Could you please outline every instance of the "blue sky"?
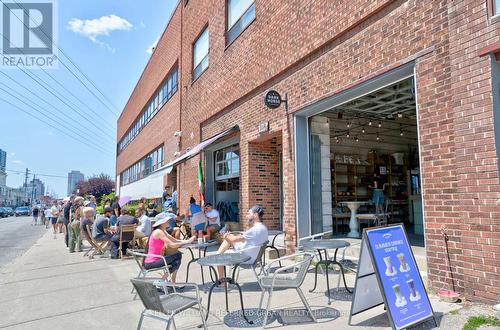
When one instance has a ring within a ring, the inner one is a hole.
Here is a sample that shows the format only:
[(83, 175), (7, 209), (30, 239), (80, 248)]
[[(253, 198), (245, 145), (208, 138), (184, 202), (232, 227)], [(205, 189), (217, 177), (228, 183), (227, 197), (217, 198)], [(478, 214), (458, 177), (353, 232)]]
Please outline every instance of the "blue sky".
[[(47, 70), (61, 85), (56, 83), (41, 70), (28, 71), (59, 92), (60, 101), (18, 69), (0, 69), (0, 73), (6, 74), (36, 95), (31, 94), (4, 75), (0, 74), (0, 88), (4, 88), (49, 116), (42, 118), (66, 133), (86, 142), (75, 141), (64, 133), (41, 122), (0, 100), (0, 148), (7, 152), (8, 185), (14, 187), (21, 186), (25, 176), (11, 171), (23, 171), (28, 167), (32, 173), (44, 174), (63, 177), (39, 176), (59, 197), (66, 196), (67, 173), (72, 170), (79, 170), (87, 176), (103, 172), (113, 177), (115, 173), (116, 120), (151, 55), (147, 51), (161, 34), (176, 4), (177, 0), (150, 0), (142, 2), (134, 0), (59, 0), (57, 4), (58, 38), (56, 42), (97, 86), (115, 106), (106, 107), (100, 102), (59, 62), (59, 69)], [(26, 111), (41, 117), (34, 109), (14, 98), (5, 91), (0, 89), (0, 96), (17, 105)], [(59, 56), (70, 67), (68, 62), (60, 52)]]

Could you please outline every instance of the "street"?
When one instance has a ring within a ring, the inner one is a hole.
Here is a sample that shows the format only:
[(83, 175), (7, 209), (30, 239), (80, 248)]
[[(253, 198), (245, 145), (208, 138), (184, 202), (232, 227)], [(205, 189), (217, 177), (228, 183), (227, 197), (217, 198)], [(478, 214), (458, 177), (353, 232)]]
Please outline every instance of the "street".
[(14, 217), (13, 216), (6, 218), (0, 218), (0, 269), (3, 269), (7, 264), (26, 252), (46, 231), (45, 226), (41, 225), (31, 226), (32, 217), (30, 216)]

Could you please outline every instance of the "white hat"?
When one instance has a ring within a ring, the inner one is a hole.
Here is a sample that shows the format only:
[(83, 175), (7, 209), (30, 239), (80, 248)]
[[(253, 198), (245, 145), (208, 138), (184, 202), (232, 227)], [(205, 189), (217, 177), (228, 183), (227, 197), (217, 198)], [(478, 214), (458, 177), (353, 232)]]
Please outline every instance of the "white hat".
[(172, 213), (168, 213), (162, 212), (155, 216), (155, 222), (153, 225), (153, 227), (157, 227), (162, 224), (167, 223), (169, 220), (177, 218), (176, 217), (176, 215)]

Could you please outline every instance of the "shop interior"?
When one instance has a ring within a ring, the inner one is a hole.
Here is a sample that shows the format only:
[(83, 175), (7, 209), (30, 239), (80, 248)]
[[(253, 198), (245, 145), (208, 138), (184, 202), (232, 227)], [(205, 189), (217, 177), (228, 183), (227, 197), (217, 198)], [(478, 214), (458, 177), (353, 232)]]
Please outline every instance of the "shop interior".
[(360, 229), (378, 224), (364, 215), (378, 213), (373, 202), (374, 180), (383, 187), (384, 201), (382, 207), (388, 223), (404, 223), (408, 233), (415, 243), (423, 246), (423, 216), (420, 183), (420, 174), (415, 93), (413, 76), (338, 106), (311, 118), (310, 126), (311, 140), (311, 197), (313, 214), (312, 232), (333, 230), (335, 236), (345, 236), (349, 230), (349, 221), (351, 212), (344, 202), (353, 201), (364, 202), (357, 211)]

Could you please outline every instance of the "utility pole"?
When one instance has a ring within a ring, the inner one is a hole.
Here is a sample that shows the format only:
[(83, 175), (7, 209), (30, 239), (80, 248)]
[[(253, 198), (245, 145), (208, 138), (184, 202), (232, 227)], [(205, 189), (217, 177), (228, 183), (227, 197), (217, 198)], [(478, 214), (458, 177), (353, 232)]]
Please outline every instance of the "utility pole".
[(28, 199), (27, 192), (27, 187), (29, 171), (27, 167), (26, 169), (25, 175), (24, 188), (24, 203), (26, 203)]
[(35, 205), (34, 204), (36, 193), (35, 178), (35, 174), (33, 174), (32, 189), (32, 195), (31, 202), (31, 206)]

